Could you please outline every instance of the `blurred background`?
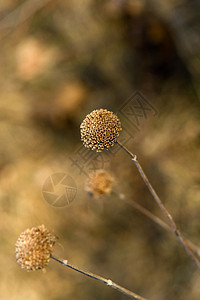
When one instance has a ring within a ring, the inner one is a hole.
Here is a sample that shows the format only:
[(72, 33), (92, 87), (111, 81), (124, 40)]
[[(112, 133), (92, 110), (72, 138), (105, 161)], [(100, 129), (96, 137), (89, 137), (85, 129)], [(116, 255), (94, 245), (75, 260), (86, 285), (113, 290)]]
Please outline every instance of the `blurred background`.
[[(116, 291), (51, 261), (45, 272), (40, 271), (27, 273), (18, 266), (15, 259), (15, 243), (20, 233), (27, 228), (43, 224), (59, 236), (59, 242), (55, 248), (55, 254), (66, 259), (71, 263), (106, 277), (151, 300), (186, 299), (200, 300), (199, 272), (174, 235), (165, 231), (146, 217), (128, 206), (112, 194), (95, 200), (85, 192), (84, 185), (90, 171), (96, 168), (106, 168), (115, 179), (114, 190), (141, 204), (162, 218), (162, 214), (157, 206), (128, 156), (115, 146), (111, 152), (90, 156), (81, 145), (79, 126), (86, 115), (94, 109), (105, 108), (114, 112), (120, 117), (123, 129), (120, 138), (137, 156), (153, 185), (185, 236), (199, 246), (200, 220), (200, 158), (199, 154), (200, 140), (199, 88), (200, 70), (200, 5), (198, 0), (114, 0), (101, 1), (81, 0), (62, 1), (58, 0), (0, 0), (0, 184), (0, 299), (5, 300), (34, 300), (129, 299)], [(69, 184), (75, 192), (69, 204), (58, 198)], [(58, 189), (62, 178), (68, 179), (70, 184), (65, 180)]]

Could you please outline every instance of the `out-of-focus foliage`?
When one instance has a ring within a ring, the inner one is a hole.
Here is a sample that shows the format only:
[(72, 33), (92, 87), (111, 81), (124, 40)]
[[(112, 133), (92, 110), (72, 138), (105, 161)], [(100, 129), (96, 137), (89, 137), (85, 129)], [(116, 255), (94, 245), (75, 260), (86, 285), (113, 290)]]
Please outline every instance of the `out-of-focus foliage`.
[[(187, 1), (166, 1), (165, 8), (162, 1), (111, 1), (72, 0), (66, 1), (5, 1), (0, 1), (0, 100), (0, 280), (0, 299), (18, 300), (111, 299), (127, 299), (119, 293), (51, 261), (45, 273), (41, 271), (27, 273), (17, 265), (14, 252), (15, 243), (20, 233), (26, 229), (42, 224), (53, 230), (59, 238), (55, 253), (74, 264), (106, 277), (150, 299), (159, 300), (176, 299), (200, 299), (200, 276), (193, 263), (173, 235), (168, 233), (112, 195), (97, 199), (90, 198), (83, 189), (87, 178), (70, 159), (81, 146), (79, 126), (86, 115), (95, 108), (105, 108), (119, 115), (122, 107), (131, 94), (139, 90), (158, 113), (148, 113), (146, 119), (142, 108), (136, 108), (139, 122), (139, 131), (126, 119), (122, 120), (122, 133), (128, 130), (134, 134), (127, 145), (137, 156), (153, 185), (186, 237), (200, 246), (200, 177), (199, 173), (200, 157), (199, 85), (198, 38), (195, 43), (189, 43), (196, 34), (199, 22), (197, 15), (197, 1), (192, 1), (189, 7)], [(104, 165), (116, 180), (115, 185), (116, 192), (123, 193), (130, 199), (134, 199), (162, 218), (161, 214), (129, 158), (119, 150), (116, 155), (109, 157)], [(60, 208), (50, 205), (43, 198), (42, 191), (45, 180), (54, 173), (66, 173), (73, 177), (77, 186), (76, 199), (68, 206)], [(179, 25), (182, 21), (188, 27), (183, 38)]]

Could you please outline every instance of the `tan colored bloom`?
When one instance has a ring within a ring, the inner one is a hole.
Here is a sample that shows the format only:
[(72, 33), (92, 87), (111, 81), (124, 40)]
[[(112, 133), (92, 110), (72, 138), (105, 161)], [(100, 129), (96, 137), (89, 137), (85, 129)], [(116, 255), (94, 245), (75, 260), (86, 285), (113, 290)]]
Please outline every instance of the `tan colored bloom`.
[(93, 111), (89, 114), (85, 118), (80, 126), (81, 130), (81, 139), (83, 142), (84, 146), (90, 149), (100, 152), (104, 149), (108, 149), (108, 148), (113, 146), (117, 140), (120, 132), (122, 130), (120, 121), (118, 117), (112, 112), (105, 109), (99, 109)]
[(107, 194), (108, 194), (111, 192), (113, 185), (114, 178), (106, 171), (104, 169), (100, 169), (95, 171), (90, 174), (90, 178), (88, 179), (86, 183), (85, 190), (91, 194), (92, 196), (97, 197)]
[(24, 269), (28, 271), (32, 270), (43, 269), (48, 263), (53, 250), (53, 247), (57, 239), (57, 237), (43, 225), (25, 230), (19, 237), (16, 243), (15, 254), (16, 252), (16, 259), (19, 265)]

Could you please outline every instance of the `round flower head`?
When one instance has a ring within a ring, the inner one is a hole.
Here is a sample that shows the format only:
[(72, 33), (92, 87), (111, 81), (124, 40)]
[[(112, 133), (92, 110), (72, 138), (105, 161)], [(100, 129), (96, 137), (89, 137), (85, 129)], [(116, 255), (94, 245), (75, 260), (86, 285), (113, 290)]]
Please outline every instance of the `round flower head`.
[(117, 140), (120, 131), (122, 130), (120, 121), (118, 117), (112, 112), (108, 111), (104, 109), (93, 110), (90, 114), (89, 113), (83, 121), (80, 126), (81, 130), (81, 139), (83, 142), (84, 146), (90, 149), (100, 152), (104, 149), (108, 149), (108, 148), (113, 146)]
[(92, 174), (90, 174), (90, 178), (88, 179), (86, 183), (85, 190), (95, 197), (98, 197), (102, 195), (109, 194), (112, 189), (113, 183), (113, 178), (108, 172), (103, 169), (99, 169), (99, 170), (92, 172)]
[(57, 237), (43, 225), (29, 229), (28, 229), (21, 233), (16, 243), (15, 254), (16, 252), (16, 259), (19, 265), (24, 269), (28, 271), (32, 270), (43, 269), (48, 263), (53, 250), (53, 247), (57, 239)]

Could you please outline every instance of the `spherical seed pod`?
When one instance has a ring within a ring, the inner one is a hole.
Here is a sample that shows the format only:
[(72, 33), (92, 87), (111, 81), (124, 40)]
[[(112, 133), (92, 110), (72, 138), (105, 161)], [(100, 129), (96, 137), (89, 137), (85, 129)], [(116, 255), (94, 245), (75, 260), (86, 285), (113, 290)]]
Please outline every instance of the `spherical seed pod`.
[(81, 139), (83, 142), (84, 146), (90, 149), (100, 152), (103, 150), (113, 146), (117, 140), (120, 132), (122, 130), (120, 121), (118, 117), (112, 112), (105, 109), (100, 109), (92, 111), (90, 114), (89, 113), (83, 121), (80, 126), (81, 132)]
[(44, 225), (39, 226), (28, 229), (21, 233), (17, 241), (15, 250), (17, 263), (24, 269), (28, 271), (32, 271), (40, 269), (44, 269), (44, 268), (48, 263), (53, 250), (53, 247), (57, 239), (57, 238), (50, 230), (46, 229)]
[(85, 190), (94, 197), (99, 197), (110, 193), (112, 189), (114, 180), (112, 176), (105, 170), (104, 169), (100, 169), (91, 173), (89, 178), (86, 182), (85, 186)]

